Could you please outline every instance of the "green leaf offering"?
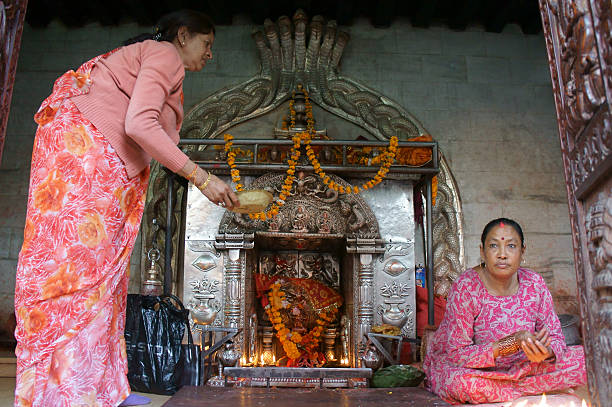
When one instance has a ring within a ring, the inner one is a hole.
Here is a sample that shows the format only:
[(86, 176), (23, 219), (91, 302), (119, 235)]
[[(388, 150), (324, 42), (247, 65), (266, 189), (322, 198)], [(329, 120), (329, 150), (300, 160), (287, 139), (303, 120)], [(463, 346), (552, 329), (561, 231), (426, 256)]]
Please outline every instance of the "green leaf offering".
[(372, 380), (372, 387), (417, 387), (425, 377), (425, 373), (414, 367), (409, 365), (393, 365), (380, 369), (374, 373)]

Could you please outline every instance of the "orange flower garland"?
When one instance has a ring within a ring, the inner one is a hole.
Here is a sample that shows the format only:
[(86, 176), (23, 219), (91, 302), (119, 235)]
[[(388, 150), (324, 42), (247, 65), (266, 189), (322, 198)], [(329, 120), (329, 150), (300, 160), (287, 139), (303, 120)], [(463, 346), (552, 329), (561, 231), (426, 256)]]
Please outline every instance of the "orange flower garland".
[[(321, 170), (321, 166), (317, 159), (315, 154), (310, 145), (314, 131), (314, 118), (312, 112), (312, 106), (309, 99), (309, 94), (304, 88), (305, 101), (307, 121), (307, 131), (299, 134), (302, 135), (307, 155), (313, 166), (315, 172), (323, 181), (326, 186), (342, 194), (360, 193), (360, 187), (349, 185), (347, 186), (338, 185), (327, 176), (325, 172)], [(388, 172), (390, 167), (394, 162), (397, 151), (398, 141), (397, 137), (393, 136), (389, 142), (389, 147), (383, 151), (380, 157), (381, 166), (375, 177), (361, 186), (365, 190), (371, 188), (381, 182)], [(294, 114), (293, 110), (291, 113)]]
[[(381, 165), (376, 176), (366, 183), (362, 184), (361, 189), (366, 190), (373, 187), (382, 181), (388, 172), (394, 161), (398, 143), (397, 139), (395, 136), (390, 139), (390, 146), (381, 154), (380, 159)], [(310, 140), (304, 142), (307, 155), (313, 166), (315, 172), (329, 188), (334, 190), (342, 194), (344, 193), (349, 194), (354, 193), (356, 194), (360, 192), (360, 187), (351, 185), (345, 186), (339, 185), (332, 181), (321, 168), (320, 164), (316, 158), (315, 154), (309, 144)]]
[[(295, 178), (295, 169), (301, 154), (300, 148), (303, 143), (307, 156), (313, 167), (315, 172), (322, 180), (327, 187), (336, 191), (341, 194), (359, 193), (362, 189), (366, 190), (375, 186), (384, 179), (395, 159), (398, 148), (398, 139), (394, 135), (389, 141), (389, 145), (375, 160), (381, 164), (376, 175), (370, 180), (359, 187), (351, 185), (344, 186), (336, 183), (321, 169), (321, 165), (310, 145), (312, 138), (316, 133), (314, 129), (314, 118), (308, 92), (300, 86), (298, 88), (304, 91), (307, 121), (307, 130), (296, 134), (292, 137), (293, 143), (290, 153), (291, 157), (286, 161), (289, 166), (279, 197), (267, 211), (249, 214), (250, 219), (258, 219), (263, 221), (275, 217), (288, 196)], [(227, 162), (231, 169), (231, 174), (233, 182), (237, 183), (236, 188), (239, 192), (244, 189), (240, 181), (240, 175), (235, 163), (236, 153), (232, 148), (234, 138), (229, 134), (224, 134)], [(294, 127), (296, 122), (294, 105), (295, 91), (289, 104), (290, 114), (290, 129)], [(287, 121), (283, 121), (284, 127)]]
[(276, 282), (271, 286), (271, 290), (268, 294), (269, 302), (265, 309), (268, 316), (276, 331), (276, 335), (289, 359), (298, 359), (304, 354), (313, 359), (315, 359), (320, 340), (326, 325), (333, 321), (338, 309), (334, 307), (326, 312), (325, 310), (318, 313), (316, 324), (310, 331), (303, 335), (298, 332), (290, 331), (284, 324), (281, 317), (280, 310), (286, 308), (288, 304), (286, 301), (285, 293), (281, 290), (280, 282)]
[(233, 137), (229, 134), (225, 134), (224, 137), (225, 145), (224, 149), (227, 154), (227, 162), (231, 169), (230, 174), (231, 172), (232, 181), (236, 183), (236, 191), (242, 191), (244, 187), (240, 183), (240, 176), (239, 171), (236, 167), (235, 161), (236, 157), (236, 152), (232, 150), (233, 141)]

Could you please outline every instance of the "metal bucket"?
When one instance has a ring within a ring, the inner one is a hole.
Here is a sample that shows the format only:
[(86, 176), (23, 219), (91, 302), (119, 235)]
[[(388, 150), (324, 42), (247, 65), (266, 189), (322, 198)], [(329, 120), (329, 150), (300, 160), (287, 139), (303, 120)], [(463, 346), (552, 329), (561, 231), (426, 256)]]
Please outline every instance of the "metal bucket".
[(576, 345), (580, 345), (582, 342), (578, 325), (579, 318), (577, 316), (569, 314), (562, 314), (558, 316), (561, 323), (562, 331), (565, 337), (565, 341), (568, 346)]

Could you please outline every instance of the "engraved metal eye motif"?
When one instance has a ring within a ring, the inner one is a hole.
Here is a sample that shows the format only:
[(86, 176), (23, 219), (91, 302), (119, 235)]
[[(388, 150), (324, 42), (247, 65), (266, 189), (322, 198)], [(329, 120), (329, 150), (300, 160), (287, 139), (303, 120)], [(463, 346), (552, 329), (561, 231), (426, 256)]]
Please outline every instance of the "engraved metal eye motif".
[(217, 266), (214, 258), (212, 255), (208, 254), (203, 254), (194, 260), (191, 264), (198, 269), (204, 272), (205, 272)]
[(407, 267), (400, 261), (395, 259), (388, 262), (387, 262), (383, 268), (383, 271), (389, 275), (395, 277), (401, 274), (406, 271)]

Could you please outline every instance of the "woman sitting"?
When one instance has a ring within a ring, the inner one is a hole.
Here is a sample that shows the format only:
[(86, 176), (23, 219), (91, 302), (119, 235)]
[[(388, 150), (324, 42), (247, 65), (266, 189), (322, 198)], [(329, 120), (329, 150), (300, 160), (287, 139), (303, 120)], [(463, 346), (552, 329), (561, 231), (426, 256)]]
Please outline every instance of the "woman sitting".
[(586, 376), (583, 346), (566, 347), (558, 316), (554, 311), (552, 297), (541, 276), (531, 270), (519, 267), (525, 248), (522, 229), (514, 220), (499, 218), (487, 224), (481, 236), (481, 265), (465, 272), (454, 283), (450, 293), (444, 318), (433, 338), (424, 361), (424, 369), (427, 375), (426, 387), (450, 403), (478, 403), (511, 401), (521, 396), (561, 390), (586, 384)]

